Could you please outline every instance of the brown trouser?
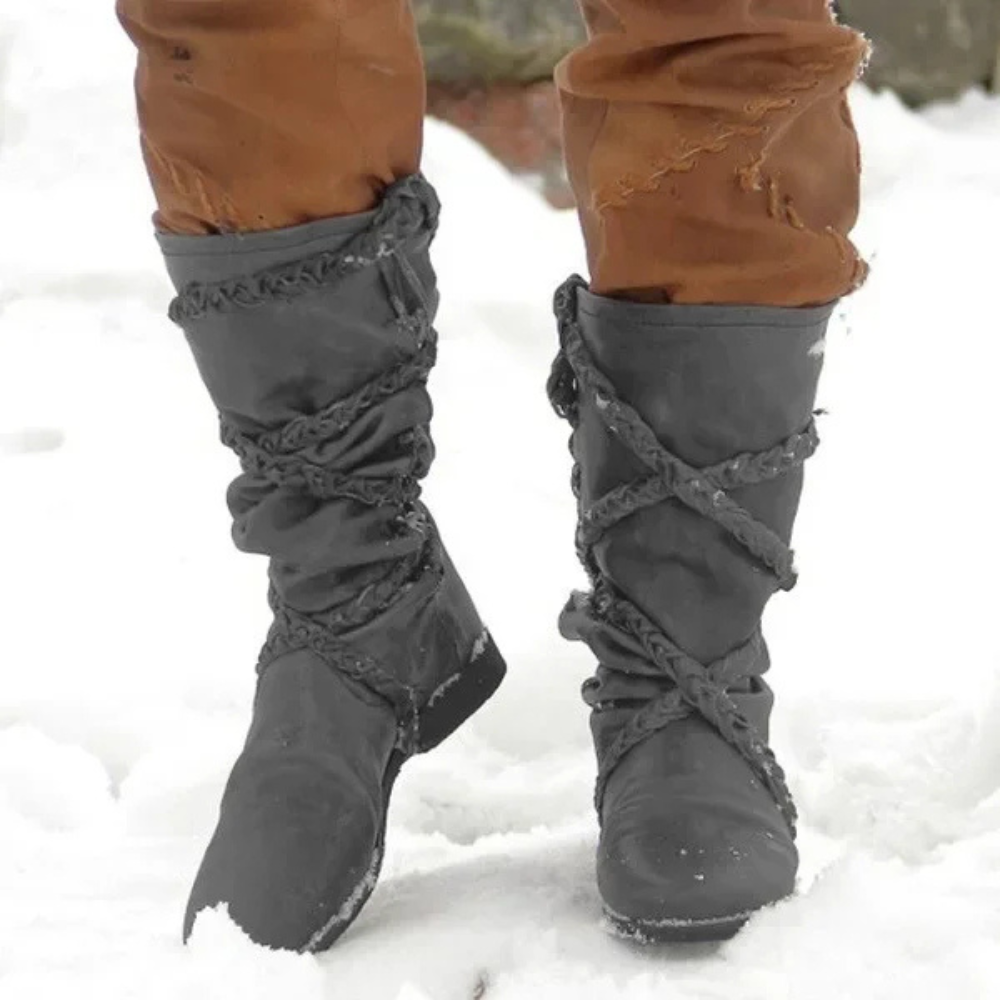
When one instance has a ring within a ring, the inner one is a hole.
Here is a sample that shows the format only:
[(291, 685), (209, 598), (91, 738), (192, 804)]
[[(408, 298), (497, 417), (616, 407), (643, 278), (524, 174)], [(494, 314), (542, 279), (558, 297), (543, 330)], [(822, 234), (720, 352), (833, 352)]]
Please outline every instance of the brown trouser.
[[(803, 305), (831, 300), (859, 285), (865, 269), (847, 236), (857, 216), (859, 169), (857, 142), (844, 95), (866, 51), (863, 38), (834, 22), (826, 0), (581, 0), (591, 39), (559, 65), (556, 76), (563, 103), (566, 161), (578, 202), (595, 292), (657, 301)], [(159, 206), (156, 224), (165, 231), (193, 234), (278, 228), (373, 207), (385, 185), (420, 168), (425, 83), (413, 18), (407, 0), (117, 0), (119, 16), (139, 49), (137, 88), (144, 154)]]

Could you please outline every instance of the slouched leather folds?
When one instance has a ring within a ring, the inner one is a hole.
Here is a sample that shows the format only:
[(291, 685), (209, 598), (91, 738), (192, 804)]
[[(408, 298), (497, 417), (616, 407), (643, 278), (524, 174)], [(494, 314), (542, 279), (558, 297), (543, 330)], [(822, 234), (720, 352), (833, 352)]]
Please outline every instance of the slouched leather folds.
[(447, 554), (419, 490), (433, 458), (427, 378), (435, 360), (437, 292), (428, 252), (437, 221), (438, 201), (428, 183), (417, 175), (392, 185), (374, 213), (277, 232), (242, 236), (163, 237), (169, 270), (179, 290), (170, 315), (182, 326), (221, 419), (222, 440), (238, 454), (243, 470), (228, 492), (234, 539), (241, 550), (268, 556), (274, 620), (258, 664), (260, 676), (250, 733), (223, 795), (219, 823), (195, 881), (185, 919), (186, 936), (200, 910), (222, 903), (255, 941), (274, 947), (313, 951), (327, 947), (350, 925), (374, 888), (382, 861), (387, 809), (395, 776), (409, 756), (435, 747), (488, 699), (504, 676), (504, 664)]

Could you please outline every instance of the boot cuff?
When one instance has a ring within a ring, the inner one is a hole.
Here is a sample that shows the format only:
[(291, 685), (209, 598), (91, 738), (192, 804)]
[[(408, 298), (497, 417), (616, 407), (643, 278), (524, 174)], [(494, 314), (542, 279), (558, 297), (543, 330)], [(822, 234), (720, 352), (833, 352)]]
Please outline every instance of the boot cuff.
[(584, 287), (577, 287), (577, 309), (580, 314), (607, 323), (621, 323), (633, 327), (654, 326), (679, 330), (736, 327), (748, 330), (794, 327), (805, 330), (826, 325), (837, 302), (810, 307), (793, 307), (742, 305), (647, 304), (596, 295)]
[(247, 268), (247, 256), (253, 256), (253, 269), (264, 269), (282, 265), (318, 252), (336, 250), (352, 237), (369, 226), (375, 216), (373, 212), (325, 219), (278, 230), (205, 236), (193, 236), (157, 233), (157, 238), (171, 279), (177, 291), (193, 280), (208, 282), (224, 281), (244, 273)]

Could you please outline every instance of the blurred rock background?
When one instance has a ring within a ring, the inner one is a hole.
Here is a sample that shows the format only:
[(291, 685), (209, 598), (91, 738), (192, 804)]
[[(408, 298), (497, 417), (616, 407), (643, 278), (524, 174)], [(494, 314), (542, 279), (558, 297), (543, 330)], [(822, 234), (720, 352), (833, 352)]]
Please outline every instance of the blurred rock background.
[[(429, 114), (457, 125), (484, 145), (514, 172), (535, 178), (541, 191), (554, 206), (569, 207), (573, 201), (561, 165), (558, 107), (551, 76), (555, 63), (585, 38), (576, 0), (413, 0), (428, 68)], [(842, 21), (864, 32), (873, 41), (873, 55), (865, 80), (873, 89), (892, 89), (909, 105), (954, 98), (973, 86), (1000, 90), (1000, 0), (839, 0), (834, 5)]]

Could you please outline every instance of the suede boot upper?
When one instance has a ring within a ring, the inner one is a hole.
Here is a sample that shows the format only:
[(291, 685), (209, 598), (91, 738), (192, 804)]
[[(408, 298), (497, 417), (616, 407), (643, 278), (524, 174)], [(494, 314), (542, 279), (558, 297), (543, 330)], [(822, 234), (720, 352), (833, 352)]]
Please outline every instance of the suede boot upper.
[(599, 762), (597, 805), (603, 826), (597, 875), (609, 915), (639, 933), (729, 922), (792, 891), (797, 860), (793, 843), (795, 809), (782, 772), (767, 744), (771, 694), (762, 677), (770, 662), (760, 631), (760, 616), (771, 594), (794, 585), (795, 571), (788, 543), (802, 487), (802, 465), (819, 444), (812, 411), (822, 360), (822, 341), (831, 309), (643, 305), (594, 296), (575, 278), (556, 295), (562, 345), (549, 387), (557, 411), (571, 421), (580, 512), (577, 549), (594, 585), (591, 594), (576, 594), (560, 620), (564, 636), (589, 642), (600, 663), (595, 677), (584, 686)]
[(351, 922), (373, 887), (381, 859), (387, 803), (394, 775), (407, 756), (435, 746), (494, 691), (504, 666), (444, 548), (430, 514), (420, 500), (420, 483), (433, 461), (427, 377), (435, 361), (437, 292), (428, 254), (439, 208), (431, 187), (418, 176), (390, 187), (377, 212), (270, 233), (221, 237), (163, 237), (168, 267), (180, 291), (170, 314), (183, 327), (221, 419), (222, 439), (239, 455), (244, 472), (228, 490), (234, 540), (241, 550), (268, 556), (273, 624), (261, 655), (253, 724), (224, 796), (218, 828), (193, 889), (184, 932), (200, 909), (222, 902), (255, 940), (280, 948), (324, 948)]

